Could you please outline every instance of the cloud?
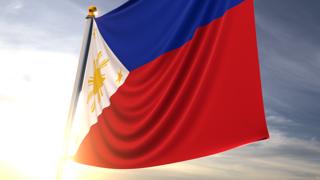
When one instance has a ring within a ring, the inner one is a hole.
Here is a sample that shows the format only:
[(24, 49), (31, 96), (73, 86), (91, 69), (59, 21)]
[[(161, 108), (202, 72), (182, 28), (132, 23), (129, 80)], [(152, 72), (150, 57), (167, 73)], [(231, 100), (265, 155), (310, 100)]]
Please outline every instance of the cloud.
[(14, 0), (10, 2), (4, 6), (3, 7), (3, 12), (6, 14), (10, 15), (14, 15), (18, 13), (20, 9), (21, 10), (24, 6), (25, 5), (21, 2), (23, 1)]
[(279, 124), (292, 125), (294, 122), (291, 120), (287, 118), (283, 117), (278, 117), (274, 115), (269, 116), (267, 118), (269, 123)]
[[(315, 32), (320, 30), (320, 25), (317, 20), (320, 16), (319, 12), (314, 9), (319, 6), (320, 2), (315, 0), (311, 0), (306, 3), (298, 0), (284, 1), (271, 0), (267, 1), (255, 0), (256, 10), (256, 19), (258, 38), (263, 91), (265, 106), (280, 115), (285, 119), (290, 119), (300, 126), (286, 126), (278, 122), (277, 127), (295, 137), (309, 137), (320, 136), (319, 126), (320, 106), (318, 102), (320, 98), (320, 83), (319, 79), (320, 75), (320, 62), (319, 58), (320, 40), (320, 34)], [(274, 125), (276, 122), (271, 119), (270, 123)]]
[[(0, 2), (0, 5), (5, 8), (0, 13), (0, 48), (10, 48), (21, 49), (28, 48), (39, 49), (49, 51), (71, 52), (77, 54), (79, 53), (81, 44), (82, 36), (84, 29), (84, 24), (87, 13), (87, 8), (92, 2), (83, 2), (71, 0), (59, 0), (53, 1), (47, 0), (39, 1), (31, 0), (26, 3), (23, 2), (25, 1), (15, 0), (7, 3)], [(98, 1), (96, 2), (102, 14), (124, 3), (127, 0), (113, 0), (108, 2)]]
[[(13, 1), (4, 7), (5, 10), (0, 12), (0, 48), (21, 49), (28, 48), (39, 49), (49, 51), (61, 51), (66, 52), (79, 53), (80, 48), (84, 22), (85, 20), (84, 16), (79, 8), (74, 6), (72, 3), (58, 0), (54, 2), (48, 1), (28, 1), (28, 3), (24, 3), (21, 1)], [(67, 11), (63, 9), (68, 9)]]

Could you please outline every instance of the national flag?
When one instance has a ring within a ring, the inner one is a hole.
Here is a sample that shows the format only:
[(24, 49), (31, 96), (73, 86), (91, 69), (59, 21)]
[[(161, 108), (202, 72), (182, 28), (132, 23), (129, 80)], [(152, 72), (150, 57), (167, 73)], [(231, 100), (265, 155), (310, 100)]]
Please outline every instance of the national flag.
[(83, 87), (87, 114), (85, 123), (86, 127), (79, 136), (81, 141), (74, 158), (78, 162), (95, 166), (111, 168), (139, 168), (159, 165), (197, 158), (217, 153), (252, 142), (261, 140), (269, 137), (265, 119), (262, 97), (255, 28), (253, 0), (163, 0), (159, 1), (143, 0), (131, 0), (118, 8), (100, 17), (96, 18), (93, 24), (89, 53)]

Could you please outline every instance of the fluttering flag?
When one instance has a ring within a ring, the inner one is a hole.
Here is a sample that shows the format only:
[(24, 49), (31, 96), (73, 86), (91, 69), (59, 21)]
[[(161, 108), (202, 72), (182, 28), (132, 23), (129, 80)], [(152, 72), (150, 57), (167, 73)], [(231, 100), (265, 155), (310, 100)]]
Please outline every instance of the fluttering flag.
[(74, 157), (77, 162), (95, 166), (111, 168), (139, 168), (166, 164), (205, 156), (220, 152), (269, 137), (265, 119), (262, 97), (256, 37), (253, 0), (163, 0), (159, 1), (141, 0), (131, 0), (118, 8), (94, 20), (93, 24), (87, 64), (83, 87), (84, 101), (86, 108), (86, 127), (79, 136), (81, 142)]

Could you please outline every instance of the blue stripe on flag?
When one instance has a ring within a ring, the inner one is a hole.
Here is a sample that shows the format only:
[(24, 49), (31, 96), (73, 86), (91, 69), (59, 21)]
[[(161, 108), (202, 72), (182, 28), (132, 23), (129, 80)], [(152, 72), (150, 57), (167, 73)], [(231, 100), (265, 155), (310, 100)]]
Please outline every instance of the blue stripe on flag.
[(131, 0), (118, 8), (96, 19), (99, 30), (110, 47), (120, 60), (129, 70), (133, 70), (155, 59), (164, 53), (180, 47), (192, 38), (194, 33), (198, 27), (208, 24), (213, 20), (222, 16), (229, 9), (244, 1), (242, 0)]

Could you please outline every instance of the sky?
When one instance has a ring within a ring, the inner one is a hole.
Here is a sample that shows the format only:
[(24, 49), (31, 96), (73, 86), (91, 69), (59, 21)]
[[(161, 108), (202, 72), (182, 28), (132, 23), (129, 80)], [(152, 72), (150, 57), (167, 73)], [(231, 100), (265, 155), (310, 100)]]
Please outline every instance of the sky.
[[(222, 153), (198, 159), (164, 166), (135, 170), (114, 170), (90, 167), (69, 162), (66, 167), (65, 174), (65, 179), (168, 179), (277, 179), (320, 179), (320, 50), (320, 0), (303, 1), (299, 0), (255, 0), (256, 23), (262, 84), (267, 121), (271, 139), (238, 148)], [(49, 0), (0, 0), (0, 60), (0, 179), (54, 179), (55, 171), (55, 165), (63, 136), (63, 131), (70, 101), (82, 39), (85, 17), (87, 13), (87, 7), (92, 4), (97, 6), (101, 15), (122, 4), (126, 0), (57, 0), (53, 1)]]

